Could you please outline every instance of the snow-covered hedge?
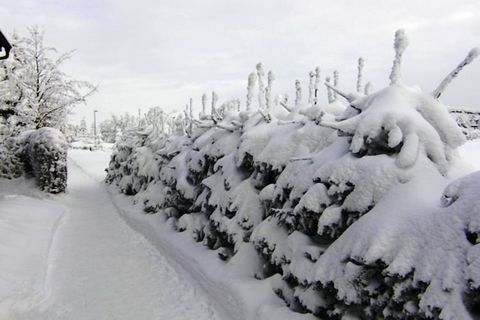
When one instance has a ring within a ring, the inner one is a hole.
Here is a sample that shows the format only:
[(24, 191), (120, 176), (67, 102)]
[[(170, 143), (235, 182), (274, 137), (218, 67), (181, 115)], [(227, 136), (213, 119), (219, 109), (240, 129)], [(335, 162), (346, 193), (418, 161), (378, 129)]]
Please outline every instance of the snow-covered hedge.
[(65, 191), (67, 182), (67, 144), (64, 135), (57, 129), (44, 127), (36, 130), (29, 130), (24, 132), (17, 136), (8, 138), (1, 146), (0, 163), (1, 173), (1, 177), (10, 179), (19, 177), (24, 174), (34, 176), (40, 189), (50, 193), (59, 193)]
[(472, 140), (480, 138), (480, 112), (476, 111), (472, 111), (457, 109), (453, 109), (455, 110), (450, 110), (450, 112), (458, 124), (461, 128), (467, 139)]
[(25, 138), (26, 148), (25, 156), (26, 158), (27, 170), (32, 172), (36, 180), (39, 187), (43, 190), (50, 193), (59, 193), (65, 191), (67, 184), (67, 150), (68, 146), (64, 136), (58, 129), (44, 127), (31, 132), (27, 133)]
[(19, 177), (25, 173), (24, 166), (24, 141), (16, 136), (7, 136), (0, 144), (0, 178), (11, 179)]
[[(251, 74), (249, 79), (246, 111), (238, 111), (238, 104), (225, 104), (217, 110), (213, 102), (211, 115), (179, 122), (177, 132), (168, 137), (152, 127), (129, 132), (118, 142), (109, 166), (106, 181), (116, 185), (144, 207), (145, 212), (163, 214), (175, 229), (191, 233), (193, 238), (218, 252), (221, 259), (227, 260), (252, 246), (257, 250), (259, 268), (254, 275), (260, 279), (272, 277), (273, 289), (294, 311), (313, 313), (321, 318), (338, 319), (346, 316), (383, 319), (428, 318), (458, 319), (478, 316), (480, 279), (477, 265), (480, 260), (478, 245), (480, 202), (472, 196), (480, 190), (475, 175), (456, 181), (446, 188), (440, 201), (442, 190), (462, 169), (455, 149), (466, 140), (460, 129), (438, 98), (446, 86), (445, 82), (431, 95), (402, 83), (400, 75), (401, 57), (407, 44), (404, 33), (398, 32), (395, 43), (396, 56), (389, 86), (374, 93), (344, 93), (336, 87), (329, 88), (346, 99), (346, 104), (332, 98), (329, 104), (317, 104), (315, 73), (311, 77), (311, 98), (303, 104), (298, 86), (295, 106), (289, 106), (280, 98), (273, 108), (270, 98), (264, 100), (263, 69), (257, 65), (257, 74)], [(252, 91), (258, 77), (259, 110), (252, 110)]]

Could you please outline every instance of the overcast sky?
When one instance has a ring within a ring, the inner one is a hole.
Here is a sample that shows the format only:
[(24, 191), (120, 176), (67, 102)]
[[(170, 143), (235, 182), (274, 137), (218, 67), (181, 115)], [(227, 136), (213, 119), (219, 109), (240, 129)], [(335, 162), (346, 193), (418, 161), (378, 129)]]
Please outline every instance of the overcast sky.
[[(403, 75), (406, 83), (430, 91), (462, 60), (471, 48), (480, 45), (480, 0), (391, 1), (257, 0), (230, 1), (226, 0), (137, 0), (133, 1), (111, 0), (0, 0), (0, 29), (8, 35), (14, 30), (24, 34), (27, 27), (35, 24), (45, 29), (45, 42), (61, 51), (77, 49), (73, 59), (66, 64), (64, 69), (72, 76), (98, 84), (99, 90), (85, 106), (80, 106), (71, 120), (78, 121), (84, 116), (91, 122), (93, 110), (98, 109), (100, 120), (112, 113), (137, 112), (138, 108), (145, 110), (153, 106), (161, 106), (168, 110), (182, 108), (192, 96), (196, 110), (200, 110), (200, 98), (203, 92), (217, 91), (221, 101), (236, 97), (245, 100), (247, 77), (259, 61), (263, 62), (265, 69), (274, 71), (277, 79), (274, 89), (275, 93), (293, 92), (295, 78), (301, 80), (306, 90), (309, 71), (320, 65), (323, 76), (330, 75), (335, 69), (340, 71), (340, 87), (347, 91), (354, 89), (357, 59), (361, 55), (365, 60), (365, 80), (373, 82), (378, 90), (387, 84), (393, 56), (393, 37), (396, 29), (405, 28), (411, 44), (404, 55)], [(480, 58), (461, 74), (459, 79), (452, 84), (443, 98), (447, 104), (480, 109)]]

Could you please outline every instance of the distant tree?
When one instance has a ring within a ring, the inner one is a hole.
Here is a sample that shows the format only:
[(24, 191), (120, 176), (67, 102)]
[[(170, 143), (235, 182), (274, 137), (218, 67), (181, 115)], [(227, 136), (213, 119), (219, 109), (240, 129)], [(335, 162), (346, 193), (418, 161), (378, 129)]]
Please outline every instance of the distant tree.
[(315, 69), (315, 75), (314, 92), (314, 104), (316, 105), (318, 102), (319, 89), (320, 81), (320, 67), (317, 66)]
[(309, 88), (308, 103), (313, 103), (314, 101), (315, 83), (315, 73), (316, 72), (312, 71), (309, 74)]
[(357, 80), (356, 89), (358, 93), (362, 92), (362, 86), (363, 74), (364, 60), (361, 56), (358, 60), (358, 64), (357, 69), (358, 73), (357, 74)]
[(272, 92), (273, 84), (275, 80), (275, 77), (272, 71), (269, 71), (267, 77), (268, 83), (267, 81), (267, 86), (265, 90), (265, 97), (267, 110), (271, 110), (272, 106)]
[[(337, 70), (336, 69), (333, 73), (333, 77), (334, 87), (337, 88), (338, 88), (339, 80), (339, 74)], [(335, 91), (333, 91), (333, 97), (334, 101), (337, 101), (338, 97), (337, 92)]]
[(264, 72), (262, 63), (258, 63), (256, 66), (259, 89), (258, 96), (259, 103), (259, 107), (261, 110), (265, 109), (265, 93), (264, 76)]
[(252, 103), (252, 99), (254, 95), (255, 85), (257, 78), (257, 77), (256, 73), (252, 72), (251, 74), (250, 72), (248, 79), (247, 92), (246, 109), (249, 111)]
[[(162, 135), (166, 133), (168, 130), (168, 121), (169, 116), (161, 107), (157, 106), (152, 108), (151, 108), (147, 111), (145, 119), (146, 119), (146, 125), (148, 126), (152, 126), (155, 131), (158, 135)], [(188, 114), (190, 118), (190, 115), (193, 119), (193, 115)]]
[(212, 91), (212, 95), (211, 108), (211, 116), (213, 117), (215, 116), (217, 112), (216, 111), (216, 104), (218, 100), (218, 96), (216, 92), (214, 91)]
[[(330, 87), (331, 86), (327, 86), (327, 93), (328, 103), (332, 103), (334, 101), (334, 97), (331, 89)], [(331, 81), (331, 78), (330, 77), (326, 77), (326, 83), (329, 85), (330, 85)]]
[(85, 117), (83, 117), (80, 123), (79, 132), (79, 134), (84, 135), (86, 135), (88, 132), (87, 126), (86, 122)]
[(402, 57), (405, 50), (409, 43), (407, 38), (403, 29), (401, 29), (396, 31), (395, 36), (394, 46), (395, 52), (395, 57), (394, 62), (389, 79), (391, 80), (391, 84), (399, 84), (401, 77), (401, 71)]
[(206, 94), (203, 94), (202, 97), (202, 110), (200, 114), (200, 118), (202, 119), (205, 118), (206, 114), (206, 110), (208, 102), (208, 98)]
[(108, 143), (112, 143), (116, 141), (115, 140), (117, 132), (117, 124), (114, 120), (113, 122), (113, 116), (112, 119), (107, 119), (101, 122), (100, 122), (98, 126), (100, 134), (102, 140)]
[(295, 101), (295, 106), (298, 106), (302, 101), (302, 89), (301, 84), (299, 80), (296, 80), (295, 83), (296, 94)]
[[(113, 114), (108, 118), (99, 123), (98, 126), (101, 137), (103, 141), (111, 143), (115, 142), (116, 137), (120, 133), (125, 133), (127, 130), (138, 127), (139, 121), (137, 116), (126, 113), (120, 116)], [(160, 107), (154, 107), (149, 110), (145, 115), (144, 120), (142, 120), (143, 125), (154, 124), (160, 128), (163, 126), (160, 122), (156, 123), (163, 117), (163, 112)], [(81, 128), (83, 125), (81, 122)], [(86, 131), (86, 124), (85, 129)]]

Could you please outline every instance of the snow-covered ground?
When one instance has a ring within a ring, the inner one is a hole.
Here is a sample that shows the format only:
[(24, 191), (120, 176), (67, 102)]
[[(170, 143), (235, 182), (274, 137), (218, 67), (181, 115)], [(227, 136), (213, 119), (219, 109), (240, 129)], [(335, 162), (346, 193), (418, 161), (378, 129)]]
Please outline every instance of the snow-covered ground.
[[(0, 181), (0, 290), (0, 319), (288, 319), (312, 319), (311, 315), (295, 314), (288, 310), (280, 299), (273, 295), (268, 280), (256, 280), (246, 275), (249, 251), (236, 256), (236, 261), (227, 265), (217, 258), (217, 253), (206, 249), (192, 240), (190, 235), (175, 232), (157, 215), (140, 214), (129, 198), (102, 184), (110, 153), (102, 151), (71, 150), (69, 161), (69, 184), (67, 194), (52, 196), (36, 191), (29, 180)], [(458, 151), (475, 169), (480, 169), (480, 141), (470, 141)]]
[[(235, 260), (226, 264), (218, 258), (218, 251), (213, 251), (193, 241), (192, 235), (186, 232), (180, 233), (174, 230), (164, 219), (162, 215), (144, 214), (142, 206), (133, 206), (130, 198), (119, 192), (115, 186), (109, 186), (108, 190), (113, 201), (117, 205), (118, 212), (131, 227), (144, 236), (179, 270), (183, 270), (187, 273), (193, 284), (197, 285), (215, 302), (216, 308), (220, 315), (220, 319), (229, 319), (242, 320), (246, 319), (277, 320), (312, 320), (316, 318), (311, 315), (295, 313), (288, 309), (282, 300), (276, 296), (272, 290), (272, 283), (275, 279), (257, 280), (250, 275), (255, 268), (249, 255), (255, 254), (246, 250), (236, 256)], [(86, 174), (98, 182), (102, 182), (105, 176), (104, 171), (110, 159), (109, 153), (100, 151), (92, 152), (81, 150), (71, 150), (70, 155)]]
[[(74, 151), (69, 161), (69, 185), (67, 195), (47, 196), (34, 192), (25, 180), (10, 182), (2, 181), (0, 201), (0, 311), (0, 319), (228, 319), (210, 298), (186, 272), (171, 263), (142, 236), (130, 228), (118, 214), (118, 209), (113, 203), (101, 180), (108, 155), (102, 152)], [(81, 165), (76, 164), (75, 159), (83, 160)]]

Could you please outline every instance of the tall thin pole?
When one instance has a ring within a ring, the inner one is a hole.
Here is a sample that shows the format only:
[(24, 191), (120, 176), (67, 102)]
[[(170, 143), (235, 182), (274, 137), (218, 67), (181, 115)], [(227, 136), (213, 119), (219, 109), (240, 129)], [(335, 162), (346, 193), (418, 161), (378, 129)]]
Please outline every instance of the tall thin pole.
[(96, 148), (97, 144), (97, 139), (96, 124), (96, 114), (98, 111), (99, 110), (94, 110), (94, 145)]

